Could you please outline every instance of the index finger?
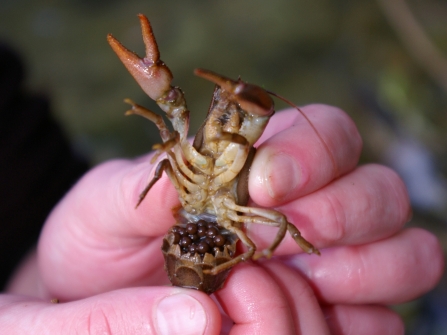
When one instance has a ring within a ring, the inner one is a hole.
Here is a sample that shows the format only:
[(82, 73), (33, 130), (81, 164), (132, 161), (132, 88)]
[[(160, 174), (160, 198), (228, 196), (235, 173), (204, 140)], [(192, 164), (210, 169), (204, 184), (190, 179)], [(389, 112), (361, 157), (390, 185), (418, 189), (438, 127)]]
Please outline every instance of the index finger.
[[(354, 169), (358, 162), (362, 146), (362, 140), (355, 125), (348, 115), (338, 108), (325, 105), (311, 105), (301, 108), (306, 115), (308, 120), (301, 115), (295, 110), (289, 110), (274, 115), (260, 140), (260, 145), (252, 165), (249, 180), (249, 192), (252, 198), (257, 204), (270, 207), (280, 205), (312, 192), (327, 184), (332, 180)], [(312, 122), (314, 128), (309, 124), (308, 119)]]

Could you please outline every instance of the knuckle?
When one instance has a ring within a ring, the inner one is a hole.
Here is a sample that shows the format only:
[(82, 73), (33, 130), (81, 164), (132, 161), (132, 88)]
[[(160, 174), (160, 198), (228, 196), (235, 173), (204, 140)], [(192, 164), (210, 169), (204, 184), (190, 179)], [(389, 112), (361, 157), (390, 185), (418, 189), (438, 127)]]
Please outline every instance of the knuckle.
[(79, 334), (79, 333), (91, 335), (102, 334), (106, 335), (110, 335), (114, 334), (113, 328), (112, 324), (116, 323), (120, 318), (118, 314), (111, 305), (97, 304), (90, 307), (81, 314), (74, 318), (69, 326), (71, 329), (67, 332), (70, 334)]
[(392, 213), (395, 218), (389, 218), (398, 225), (401, 226), (407, 222), (408, 222), (411, 216), (411, 206), (408, 192), (405, 184), (399, 175), (392, 169), (382, 165), (375, 164), (371, 164), (370, 167), (375, 170), (377, 177), (383, 185), (383, 192), (389, 197), (387, 202), (388, 206), (385, 203), (383, 207), (385, 209), (390, 207), (389, 204), (392, 203), (397, 210)]
[(319, 206), (322, 214), (321, 217), (328, 218), (320, 224), (324, 225), (320, 229), (322, 235), (322, 239), (328, 242), (332, 243), (343, 240), (346, 234), (346, 215), (344, 207), (340, 201), (335, 195), (331, 194), (326, 194), (323, 200), (321, 201)]

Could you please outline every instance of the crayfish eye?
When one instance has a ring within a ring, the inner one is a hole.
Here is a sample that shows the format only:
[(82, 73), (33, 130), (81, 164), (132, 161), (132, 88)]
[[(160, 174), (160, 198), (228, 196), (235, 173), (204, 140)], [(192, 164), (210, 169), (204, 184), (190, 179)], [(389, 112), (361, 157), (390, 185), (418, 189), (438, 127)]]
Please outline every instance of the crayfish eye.
[(263, 89), (261, 87), (243, 82), (239, 80), (239, 83), (235, 87), (233, 93), (235, 97), (241, 108), (249, 113), (259, 116), (271, 116), (274, 112), (274, 104), (272, 99), (268, 93)]

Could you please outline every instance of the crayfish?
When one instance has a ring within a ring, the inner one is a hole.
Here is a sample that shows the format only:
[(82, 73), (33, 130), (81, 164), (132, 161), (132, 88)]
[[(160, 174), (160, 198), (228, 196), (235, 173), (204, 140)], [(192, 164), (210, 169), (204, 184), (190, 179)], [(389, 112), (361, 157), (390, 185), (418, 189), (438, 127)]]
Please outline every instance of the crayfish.
[[(178, 193), (181, 206), (174, 214), (178, 222), (169, 231), (163, 240), (162, 251), (165, 257), (165, 268), (173, 285), (198, 289), (209, 294), (221, 288), (231, 268), (242, 261), (271, 256), (288, 231), (296, 242), (305, 252), (319, 254), (318, 250), (302, 237), (298, 229), (281, 213), (271, 209), (248, 207), (248, 174), (256, 151), (254, 144), (262, 134), (270, 118), (274, 113), (274, 103), (268, 92), (260, 87), (243, 81), (230, 79), (207, 70), (196, 69), (194, 74), (214, 83), (215, 87), (211, 104), (205, 121), (196, 135), (193, 143), (188, 142), (189, 114), (181, 88), (170, 86), (173, 77), (169, 69), (160, 58), (159, 50), (148, 19), (139, 14), (146, 54), (143, 59), (126, 48), (109, 33), (108, 42), (128, 70), (144, 91), (166, 114), (173, 126), (173, 131), (169, 130), (161, 116), (127, 99), (132, 108), (125, 114), (138, 114), (150, 120), (158, 127), (163, 143), (153, 146), (157, 150), (152, 163), (164, 152), (167, 157), (158, 163), (153, 178), (141, 193), (137, 207), (165, 171)], [(243, 223), (253, 223), (279, 227), (277, 234), (269, 247), (255, 255), (256, 246), (243, 230)], [(239, 239), (246, 247), (246, 252), (236, 255), (236, 243)]]

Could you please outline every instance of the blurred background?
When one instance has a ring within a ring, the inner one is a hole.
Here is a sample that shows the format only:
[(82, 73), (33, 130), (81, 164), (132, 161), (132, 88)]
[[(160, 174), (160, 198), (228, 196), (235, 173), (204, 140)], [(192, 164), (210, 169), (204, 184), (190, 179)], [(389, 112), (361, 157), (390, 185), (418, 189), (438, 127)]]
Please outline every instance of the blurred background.
[[(365, 1), (345, 0), (234, 0), (220, 1), (168, 0), (162, 1), (120, 0), (0, 0), (0, 39), (21, 55), (25, 65), (27, 91), (45, 94), (50, 99), (52, 115), (62, 126), (74, 151), (85, 158), (91, 165), (116, 157), (133, 157), (147, 152), (159, 138), (155, 126), (137, 117), (123, 118), (127, 107), (122, 101), (126, 96), (155, 111), (160, 110), (140, 89), (118, 60), (106, 42), (106, 34), (111, 33), (130, 49), (142, 54), (144, 49), (137, 14), (141, 12), (150, 18), (163, 58), (174, 74), (174, 84), (183, 87), (192, 115), (191, 135), (195, 132), (205, 116), (214, 86), (192, 74), (193, 69), (200, 66), (234, 78), (238, 77), (271, 90), (301, 105), (317, 102), (335, 105), (343, 109), (356, 121), (364, 140), (362, 162), (380, 162), (396, 169), (407, 183), (414, 209), (414, 217), (410, 225), (421, 226), (435, 233), (447, 249), (447, 2), (443, 0), (369, 0)], [(447, 334), (447, 278), (435, 290), (418, 300), (395, 308), (404, 316), (408, 334)], [(278, 101), (278, 109), (287, 107)]]

